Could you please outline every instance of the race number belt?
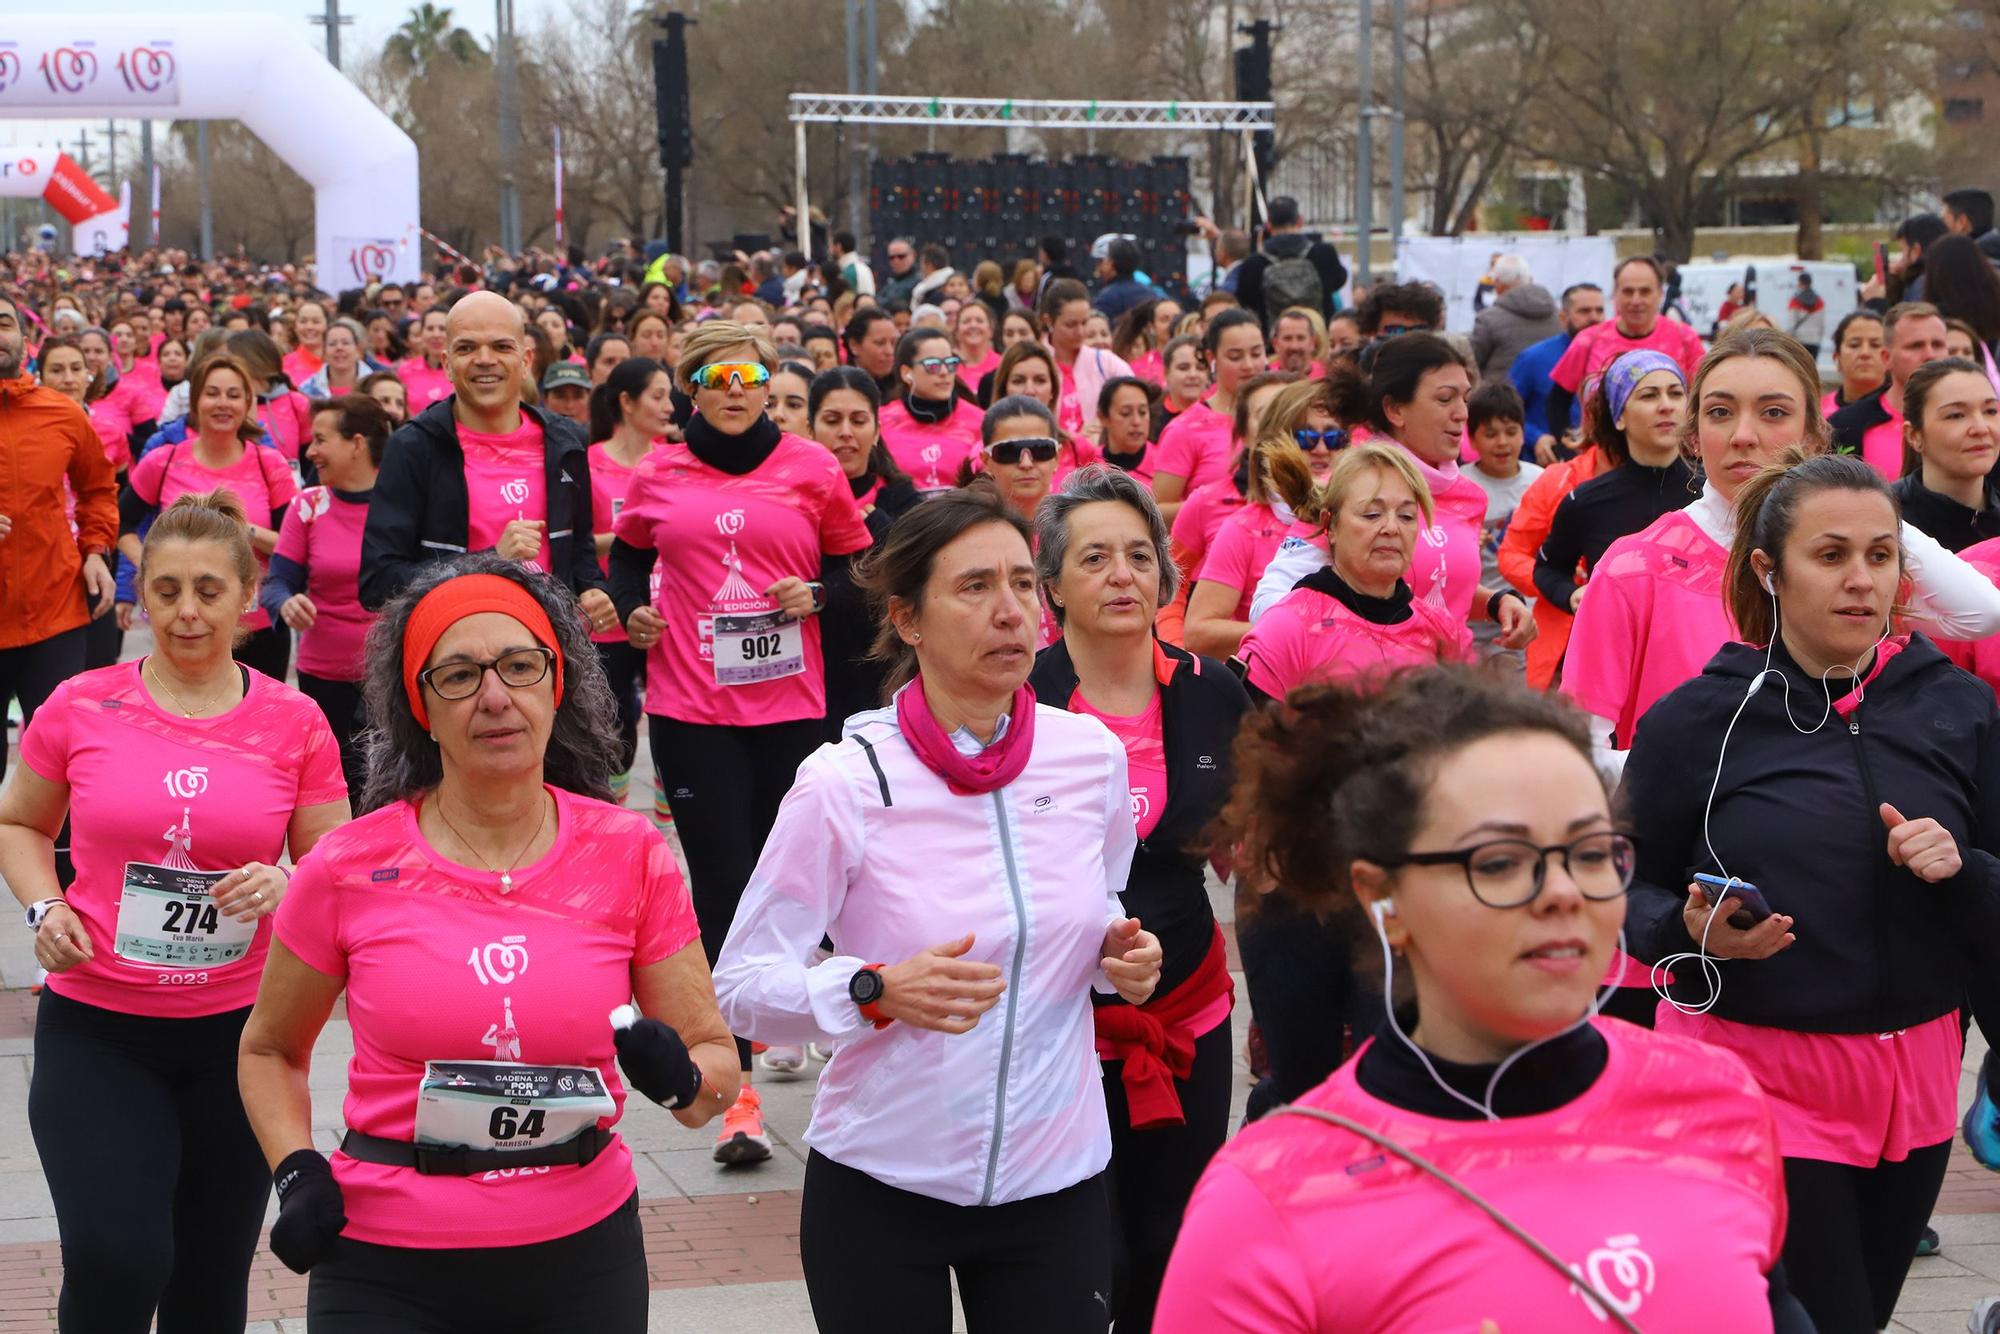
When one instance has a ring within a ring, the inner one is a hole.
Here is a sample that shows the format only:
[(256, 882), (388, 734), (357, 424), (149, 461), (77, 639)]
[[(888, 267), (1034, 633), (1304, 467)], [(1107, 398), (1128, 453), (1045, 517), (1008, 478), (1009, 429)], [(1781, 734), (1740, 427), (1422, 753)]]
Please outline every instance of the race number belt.
[(806, 670), (802, 621), (791, 619), (780, 611), (740, 615), (715, 615), (712, 619), (712, 660), (716, 684), (724, 686), (752, 685), (801, 674)]
[(418, 1090), (414, 1140), (416, 1150), (470, 1150), (479, 1161), (477, 1167), (543, 1165), (522, 1156), (543, 1149), (566, 1150), (550, 1162), (577, 1162), (571, 1142), (595, 1129), (599, 1120), (615, 1114), (616, 1106), (596, 1068), (485, 1061), (427, 1062)]
[(131, 861), (125, 865), (117, 918), (114, 952), (120, 958), (145, 967), (210, 968), (236, 963), (246, 956), (257, 932), (257, 920), (239, 921), (220, 910), (210, 890), (229, 872), (199, 872)]

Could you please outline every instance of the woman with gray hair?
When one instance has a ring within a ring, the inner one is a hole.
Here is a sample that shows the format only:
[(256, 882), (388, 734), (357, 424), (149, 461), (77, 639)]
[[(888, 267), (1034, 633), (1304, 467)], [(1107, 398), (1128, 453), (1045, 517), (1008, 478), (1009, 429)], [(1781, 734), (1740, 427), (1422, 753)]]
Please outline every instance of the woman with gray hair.
[[(727, 1107), (737, 1086), (736, 1055), (715, 1003), (690, 897), (667, 844), (644, 816), (607, 800), (617, 743), (611, 694), (567, 589), (515, 561), (478, 553), (427, 568), (382, 614), (368, 638), (367, 712), (375, 723), (362, 816), (321, 839), (292, 875), (238, 1059), (243, 1105), (275, 1175), (280, 1207), (270, 1246), (295, 1272), (311, 1271), (307, 1320), (320, 1333), (498, 1326), (635, 1333), (646, 1326), (647, 1272), (631, 1153), (616, 1132), (630, 1085), (696, 1128)], [(307, 1079), (314, 1045), (343, 991), (353, 1032), (342, 1144), (330, 1162), (315, 1149)]]
[(1155, 614), (1174, 594), (1178, 578), (1163, 517), (1148, 490), (1122, 470), (1096, 462), (1071, 473), (1060, 491), (1041, 501), (1036, 518), (1036, 565), (1062, 635), (1039, 654), (1029, 683), (1042, 703), (1100, 719), (1124, 746), (1138, 844), (1121, 898), (1125, 913), (1144, 922), (1161, 940), (1164, 956), (1159, 990), (1142, 1006), (1099, 993), (1093, 1013), (1113, 1146), (1110, 1174), (1116, 1224), (1112, 1313), (1118, 1328), (1147, 1329), (1185, 1205), (1205, 1166), (1226, 1139), (1230, 1098), (1232, 986), (1221, 932), (1205, 892), (1203, 858), (1188, 850), (1219, 813), (1230, 788), (1228, 756), (1249, 696), (1224, 664), (1164, 643), (1153, 632)]
[(367, 342), (366, 331), (356, 320), (344, 317), (332, 321), (322, 336), (323, 363), (298, 388), (310, 400), (323, 401), (345, 394), (360, 392), (360, 382), (378, 368), (368, 361), (364, 352)]

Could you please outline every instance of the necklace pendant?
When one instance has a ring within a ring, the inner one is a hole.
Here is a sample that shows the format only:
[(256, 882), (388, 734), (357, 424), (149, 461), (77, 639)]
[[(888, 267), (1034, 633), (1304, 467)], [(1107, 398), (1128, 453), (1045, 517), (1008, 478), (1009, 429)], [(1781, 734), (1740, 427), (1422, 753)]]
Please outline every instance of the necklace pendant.
[(502, 872), (500, 880), (500, 886), (503, 893), (511, 892), (513, 884), (510, 872)]

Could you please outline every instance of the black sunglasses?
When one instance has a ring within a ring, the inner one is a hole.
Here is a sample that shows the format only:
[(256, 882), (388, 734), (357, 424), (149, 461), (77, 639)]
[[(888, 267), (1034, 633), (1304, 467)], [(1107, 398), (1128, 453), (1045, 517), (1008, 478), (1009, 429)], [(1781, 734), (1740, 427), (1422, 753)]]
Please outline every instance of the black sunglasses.
[(1024, 453), (1038, 463), (1050, 462), (1056, 458), (1059, 452), (1059, 442), (1051, 438), (1024, 438), (995, 443), (987, 446), (987, 453), (993, 462), (1005, 466), (1020, 466)]

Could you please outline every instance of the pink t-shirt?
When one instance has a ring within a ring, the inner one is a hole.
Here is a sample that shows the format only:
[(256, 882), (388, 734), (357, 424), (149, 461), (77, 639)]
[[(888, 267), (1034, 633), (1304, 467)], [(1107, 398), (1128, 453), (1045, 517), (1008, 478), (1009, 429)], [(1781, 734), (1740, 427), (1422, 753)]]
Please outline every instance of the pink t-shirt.
[(1615, 320), (1606, 320), (1576, 335), (1550, 373), (1551, 380), (1574, 395), (1597, 379), (1610, 363), (1627, 352), (1649, 348), (1674, 358), (1691, 382), (1704, 351), (1700, 336), (1688, 326), (1662, 316), (1649, 334), (1642, 338), (1633, 338), (1618, 332)]
[[(548, 520), (546, 454), (542, 427), (524, 411), (517, 429), (505, 434), (480, 433), (459, 425), (458, 434), (463, 454), (468, 501), (468, 549), (477, 551), (496, 547), (507, 524), (517, 519)], [(548, 572), (549, 535), (544, 528), (541, 548), (533, 559), (523, 562), (532, 568)]]
[(281, 363), (283, 371), (294, 387), (301, 385), (321, 368), (323, 360), (308, 349), (301, 346), (284, 356)]
[(1160, 352), (1156, 350), (1150, 350), (1131, 359), (1129, 363), (1134, 375), (1156, 386), (1164, 386), (1165, 369)]
[(260, 399), (257, 406), (259, 423), (264, 427), (267, 439), (282, 454), (297, 477), (304, 444), (311, 438), (310, 402), (299, 392), (285, 392), (268, 399)]
[(1064, 433), (1074, 437), (1082, 434), (1088, 421), (1095, 420), (1095, 403), (1091, 404), (1087, 413), (1078, 392), (1073, 362), (1069, 367), (1058, 364), (1059, 386), (1057, 411), (1058, 423)]
[[(1782, 1167), (1770, 1111), (1741, 1062), (1700, 1044), (1599, 1019), (1609, 1049), (1607, 1066), (1591, 1088), (1563, 1108), (1495, 1122), (1438, 1120), (1385, 1104), (1359, 1088), (1351, 1060), (1298, 1103), (1344, 1116), (1417, 1153), (1494, 1205), (1646, 1330), (1769, 1331), (1768, 1272), (1779, 1258), (1787, 1224)], [(1278, 1115), (1251, 1125), (1212, 1159), (1190, 1201), (1158, 1303), (1155, 1334), (1208, 1334), (1221, 1330), (1278, 1334), (1474, 1334), (1489, 1320), (1505, 1332), (1596, 1334), (1614, 1327), (1583, 1288), (1565, 1280), (1493, 1219), (1430, 1176), (1347, 1130), (1303, 1117)]]
[(1882, 410), (1890, 413), (1888, 420), (1876, 424), (1864, 432), (1860, 451), (1861, 457), (1887, 481), (1896, 481), (1903, 475), (1905, 462), (1904, 419), (1902, 414), (1883, 401)]
[(71, 852), (78, 878), (65, 893), (93, 942), (94, 958), (50, 977), (48, 986), (69, 999), (124, 1013), (170, 1018), (196, 1017), (244, 1008), (254, 1002), (270, 934), (268, 920), (261, 922), (245, 957), (222, 966), (159, 966), (125, 959), (116, 950), (125, 865), (139, 863), (222, 872), (255, 860), (275, 865), (285, 850), (289, 823), (297, 810), (347, 798), (336, 741), (318, 705), (299, 692), (248, 668), (248, 692), (235, 709), (214, 718), (173, 717), (156, 708), (141, 680), (141, 660), (82, 673), (61, 684), (37, 713), (21, 741), (21, 758), (39, 777), (70, 788)]
[(1619, 746), (1629, 748), (1638, 719), (1663, 695), (1699, 674), (1718, 649), (1737, 636), (1720, 594), (1727, 554), (1682, 510), (1658, 518), (1643, 531), (1614, 540), (1596, 566), (1572, 627), (1560, 688), (1590, 714), (1612, 721)]
[(163, 404), (166, 392), (156, 363), (150, 359), (136, 359), (130, 370), (121, 373), (112, 395), (125, 397), (128, 415), (135, 424), (156, 420)]
[(1158, 455), (1154, 472), (1179, 475), (1187, 480), (1184, 498), (1205, 485), (1228, 482), (1235, 451), (1232, 417), (1215, 409), (1205, 400), (1188, 408), (1166, 426), (1154, 448)]
[(1744, 1062), (1770, 1102), (1783, 1155), (1872, 1169), (1881, 1161), (1903, 1161), (1915, 1150), (1951, 1140), (1958, 1128), (1957, 1094), (1964, 1047), (1956, 1010), (1911, 1028), (1885, 1033), (1809, 1033), (1730, 1021), (1710, 1014), (1688, 1015), (1663, 1002), (1657, 1008), (1656, 1029), (1729, 1050)]
[(1150, 837), (1167, 803), (1168, 785), (1162, 721), (1162, 695), (1155, 689), (1145, 710), (1138, 716), (1112, 715), (1092, 706), (1079, 687), (1070, 698), (1070, 710), (1097, 718), (1116, 736), (1126, 751), (1132, 811), (1140, 840)]
[[(129, 470), (128, 483), (139, 498), (163, 512), (182, 495), (226, 488), (237, 496), (251, 525), (269, 527), (274, 511), (291, 503), (297, 493), (294, 471), (274, 448), (255, 444), (245, 446), (239, 460), (223, 469), (211, 469), (197, 459), (191, 442), (157, 446)], [(242, 625), (253, 631), (267, 628), (271, 621), (261, 607), (254, 606), (242, 617)], [(260, 570), (268, 563), (259, 555)]]
[(420, 354), (395, 365), (395, 371), (406, 390), (408, 416), (414, 417), (425, 408), (452, 395), (455, 391), (447, 368), (430, 368)]
[[(1219, 530), (1232, 514), (1247, 503), (1235, 488), (1232, 480), (1226, 477), (1221, 481), (1190, 489), (1172, 524), (1171, 537), (1178, 554), (1185, 556), (1187, 572), (1191, 575), (1200, 569)], [(1156, 444), (1149, 452), (1149, 456), (1159, 448)]]
[[(277, 916), (277, 936), (306, 966), (344, 981), (353, 1041), (343, 1119), (349, 1129), (404, 1142), (416, 1138), (418, 1094), (427, 1061), (504, 1061), (595, 1068), (615, 1105), (597, 1126), (616, 1124), (626, 1103), (607, 1014), (633, 996), (632, 972), (668, 958), (699, 937), (691, 902), (668, 846), (643, 815), (550, 788), (557, 804), (557, 839), (543, 858), (514, 872), (512, 891), (502, 891), (497, 874), (449, 862), (428, 844), (408, 801), (385, 806), (330, 833), (300, 865)], [(368, 1243), (415, 1248), (516, 1246), (567, 1236), (609, 1216), (636, 1188), (630, 1153), (620, 1137), (587, 1165), (488, 1171), (462, 1178), (366, 1163), (336, 1153), (332, 1160), (348, 1218), (344, 1235)]]
[(1247, 664), (1246, 681), (1276, 700), (1302, 684), (1323, 682), (1376, 681), (1396, 671), (1446, 662), (1471, 662), (1475, 657), (1470, 629), (1462, 619), (1420, 599), (1412, 599), (1410, 618), (1395, 625), (1380, 625), (1358, 616), (1336, 598), (1309, 588), (1297, 588), (1284, 595), (1255, 623), (1238, 648), (1237, 657)]
[(741, 635), (745, 619), (776, 612), (778, 606), (764, 591), (786, 576), (816, 580), (823, 556), (849, 554), (870, 546), (870, 536), (841, 467), (823, 446), (786, 433), (766, 461), (746, 475), (734, 475), (709, 467), (681, 443), (662, 444), (637, 469), (614, 532), (630, 545), (660, 553), (658, 605), (667, 623), (660, 641), (648, 652), (647, 712), (689, 722), (743, 726), (821, 717), (826, 710), (818, 618), (770, 623), (757, 642), (739, 640), (741, 648), (770, 653), (763, 662), (718, 661), (714, 651), (716, 617), (731, 617)]
[(1291, 526), (1267, 504), (1248, 504), (1228, 513), (1215, 533), (1196, 577), (1200, 581), (1213, 582), (1238, 590), (1240, 596), (1232, 619), (1249, 621), (1252, 600), (1257, 584)]
[(975, 394), (978, 392), (981, 380), (988, 374), (996, 371), (1002, 358), (1001, 353), (996, 349), (990, 349), (988, 354), (977, 362), (963, 362), (957, 372), (958, 378), (967, 390)]
[[(2000, 637), (1989, 637), (1978, 641), (1938, 640), (1937, 645), (1955, 664), (1977, 676), (2000, 694)], [(2000, 538), (1994, 538), (1968, 547), (1957, 553), (1961, 559), (1978, 570), (1996, 584), (2000, 586)]]
[(365, 497), (347, 500), (325, 486), (305, 489), (287, 509), (274, 553), (307, 569), (306, 596), (314, 603), (315, 622), (298, 637), (297, 669), (328, 680), (359, 682), (365, 674), (364, 640), (375, 617), (359, 603), (358, 582), (362, 538), (369, 506)]
[(963, 400), (955, 400), (952, 412), (942, 423), (928, 424), (916, 420), (902, 401), (889, 403), (880, 412), (880, 437), (897, 465), (910, 476), (919, 492), (943, 491), (956, 486), (960, 465), (980, 451), (982, 412)]
[[(588, 447), (588, 463), (590, 467), (593, 508), (593, 523), (598, 533), (614, 532), (616, 522), (622, 511), (635, 469), (620, 462), (609, 454), (602, 442)], [(591, 641), (601, 643), (625, 643), (629, 639), (622, 626), (612, 630), (591, 634)], [(607, 557), (600, 560), (600, 566), (608, 577), (609, 565)]]
[(1431, 466), (1392, 438), (1384, 442), (1403, 449), (1431, 489), (1435, 513), (1434, 525), (1419, 533), (1409, 572), (1405, 576), (1417, 599), (1443, 608), (1459, 621), (1469, 621), (1482, 570), (1481, 541), (1489, 497), (1483, 488), (1462, 474), (1455, 459), (1439, 467)]
[(114, 391), (87, 405), (86, 412), (114, 472), (125, 472), (131, 463), (129, 436), (135, 419), (131, 416), (131, 395)]

